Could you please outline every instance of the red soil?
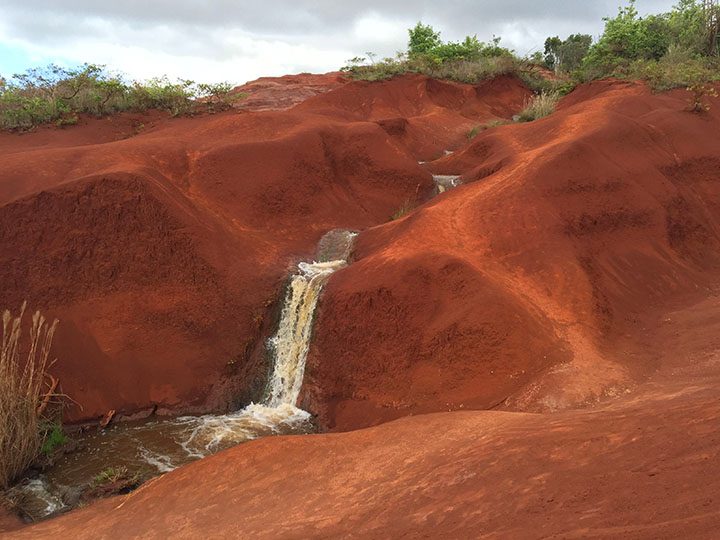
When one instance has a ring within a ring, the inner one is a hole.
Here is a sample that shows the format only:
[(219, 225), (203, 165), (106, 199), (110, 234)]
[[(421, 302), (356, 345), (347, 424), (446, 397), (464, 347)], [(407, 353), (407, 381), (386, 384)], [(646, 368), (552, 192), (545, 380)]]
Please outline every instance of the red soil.
[(280, 77), (264, 77), (234, 88), (233, 92), (237, 94), (243, 94), (243, 98), (234, 105), (237, 109), (258, 111), (267, 110), (286, 110), (309, 98), (329, 91), (349, 82), (340, 71), (321, 75), (311, 74), (288, 75)]
[(466, 184), (443, 195), (400, 220), (364, 232), (358, 239), (355, 263), (332, 278), (319, 311), (305, 379), (303, 406), (319, 415), (324, 427), (339, 430), (354, 429), (410, 414), (466, 408), (494, 408), (546, 411), (588, 405), (626, 392), (655, 369), (658, 362), (644, 345), (639, 315), (653, 311), (670, 297), (716, 284), (720, 275), (720, 102), (715, 98), (709, 114), (688, 113), (686, 91), (653, 96), (643, 84), (600, 82), (578, 88), (549, 118), (529, 124), (505, 126), (485, 131), (459, 151), (428, 166), (433, 171), (462, 174)]
[(596, 409), (545, 414), (471, 411), (415, 416), (360, 431), (312, 436), (268, 438), (245, 444), (162, 476), (129, 495), (105, 501), (16, 533), (9, 538), (164, 538), (169, 535), (175, 538), (329, 538), (350, 536), (364, 538), (616, 538), (639, 539), (683, 538), (716, 539), (720, 516), (714, 505), (720, 491), (717, 463), (720, 454), (718, 386), (720, 382), (720, 297), (711, 298), (666, 312), (660, 319), (644, 319), (661, 369), (642, 389)]
[[(104, 408), (207, 407), (225, 371), (247, 396), (262, 373), (261, 341), (272, 329), (272, 305), (293, 260), (309, 256), (322, 233), (333, 227), (362, 228), (353, 264), (330, 279), (319, 308), (301, 405), (318, 414), (321, 425), (338, 431), (367, 426), (402, 416), (401, 420), (357, 432), (261, 439), (167, 474), (126, 497), (106, 501), (19, 532), (14, 537), (314, 537), (715, 538), (720, 518), (712, 505), (718, 496), (720, 345), (720, 182), (720, 98), (706, 115), (689, 113), (684, 90), (653, 96), (644, 85), (605, 81), (579, 87), (547, 120), (489, 129), (468, 142), (466, 128), (509, 113), (527, 94), (517, 81), (502, 78), (479, 89), (412, 76), (378, 84), (348, 83), (283, 113), (246, 113), (166, 122), (124, 141), (36, 149), (30, 137), (1, 136), (0, 237), (4, 304), (18, 304), (24, 297), (64, 319), (58, 346), (65, 389), (95, 414)], [(402, 219), (380, 225), (403, 200), (430, 196), (429, 172), (463, 175), (464, 185), (427, 202)], [(445, 148), (458, 151), (421, 168), (415, 161)]]
[[(112, 408), (121, 413), (222, 410), (257, 397), (266, 373), (263, 341), (272, 330), (283, 283), (294, 262), (311, 257), (321, 235), (332, 228), (364, 229), (386, 221), (406, 199), (427, 199), (433, 187), (431, 177), (404, 148), (404, 144), (371, 119), (412, 114), (411, 120), (446, 132), (433, 147), (439, 154), (447, 141), (463, 141), (462, 129), (448, 130), (444, 124), (459, 119), (481, 122), (500, 104), (486, 105), (488, 89), (439, 83), (414, 75), (382, 84), (388, 94), (406, 97), (386, 103), (379, 109), (358, 115), (364, 93), (373, 88), (364, 83), (348, 83), (287, 112), (232, 112), (190, 119), (171, 119), (151, 115), (152, 122), (142, 126), (120, 119), (84, 120), (82, 126), (61, 130), (43, 129), (34, 134), (0, 134), (0, 280), (0, 306), (19, 306), (22, 301), (62, 320), (55, 344), (62, 389), (80, 405), (70, 409), (69, 420), (96, 418)], [(512, 105), (520, 101), (527, 92), (516, 82), (501, 79), (495, 83)]]
[(310, 99), (298, 106), (297, 111), (313, 111), (353, 121), (370, 121), (378, 123), (397, 143), (411, 154), (424, 162), (442, 157), (445, 150), (452, 150), (467, 142), (467, 136), (472, 129), (493, 120), (510, 118), (520, 110), (530, 93), (519, 80), (513, 77), (501, 77), (473, 86), (444, 81), (439, 81), (418, 75), (403, 77), (403, 85), (398, 84), (396, 79), (379, 82), (359, 82), (345, 86), (329, 94)]

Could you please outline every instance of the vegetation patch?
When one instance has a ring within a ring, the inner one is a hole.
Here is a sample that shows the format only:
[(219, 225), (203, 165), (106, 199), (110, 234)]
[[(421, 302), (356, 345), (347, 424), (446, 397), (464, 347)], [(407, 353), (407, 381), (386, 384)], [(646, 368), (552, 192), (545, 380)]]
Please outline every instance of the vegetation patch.
[(412, 211), (416, 207), (415, 203), (410, 199), (406, 199), (400, 207), (394, 212), (390, 218), (391, 222), (397, 220), (403, 217)]
[[(475, 35), (458, 42), (443, 42), (438, 31), (420, 22), (410, 30), (407, 50), (392, 58), (376, 61), (372, 53), (354, 58), (342, 69), (355, 79), (374, 81), (387, 79), (406, 73), (421, 73), (431, 77), (472, 84), (504, 74), (517, 75), (538, 97), (529, 103), (522, 115), (525, 119), (536, 119), (553, 110), (557, 99), (573, 90), (578, 83), (605, 77), (645, 80), (655, 92), (686, 87), (694, 96), (690, 109), (699, 112), (706, 110), (713, 91), (707, 84), (720, 80), (720, 3), (716, 0), (681, 0), (668, 12), (641, 17), (635, 6), (635, 0), (630, 0), (620, 7), (616, 16), (606, 18), (604, 32), (594, 44), (591, 35), (575, 33), (565, 38), (554, 36), (546, 38), (544, 50), (522, 58), (502, 45), (498, 36), (488, 43), (479, 41)], [(471, 139), (479, 132), (478, 128), (467, 135)]]
[[(28, 343), (21, 343), (24, 313), (26, 308), (25, 303), (16, 318), (7, 309), (2, 316), (3, 330), (2, 345), (0, 349), (0, 488), (5, 488), (28, 468), (41, 454), (46, 447), (54, 447), (60, 436), (45, 428), (52, 419), (51, 403), (56, 396), (57, 381), (48, 375), (50, 349), (57, 322), (50, 323), (37, 312), (32, 316)], [(52, 437), (53, 443), (47, 443)]]
[(111, 73), (102, 65), (86, 64), (78, 68), (66, 68), (53, 64), (43, 68), (34, 68), (6, 79), (0, 77), (0, 129), (11, 130), (27, 130), (42, 124), (54, 123), (60, 127), (76, 124), (80, 114), (103, 116), (123, 111), (141, 112), (151, 109), (164, 110), (175, 116), (191, 114), (195, 112), (218, 112), (231, 108), (234, 102), (243, 98), (243, 94), (233, 93), (230, 83), (208, 84), (185, 80), (171, 81), (166, 77), (156, 78), (145, 82), (127, 81), (123, 76)]
[(58, 421), (54, 421), (54, 422), (47, 424), (44, 430), (44, 440), (40, 451), (46, 456), (50, 456), (58, 449), (67, 444), (69, 440), (63, 430), (61, 423)]
[(515, 74), (525, 70), (527, 78), (534, 78), (532, 65), (516, 57), (513, 52), (501, 45), (501, 39), (496, 37), (489, 43), (479, 41), (476, 36), (468, 36), (461, 42), (443, 42), (440, 37), (440, 33), (430, 26), (419, 23), (409, 31), (408, 51), (399, 53), (395, 58), (386, 58), (376, 62), (373, 53), (366, 53), (366, 56), (352, 58), (342, 70), (355, 79), (372, 81), (383, 80), (407, 73), (421, 73), (437, 79), (444, 79), (467, 83), (475, 83), (504, 74)]
[(507, 120), (500, 119), (496, 119), (488, 122), (484, 124), (473, 127), (468, 133), (466, 137), (470, 140), (474, 139), (478, 134), (489, 129), (490, 129), (511, 123)]
[(559, 92), (544, 92), (534, 96), (527, 100), (524, 108), (519, 115), (519, 121), (524, 122), (530, 122), (548, 116), (553, 113), (560, 98)]
[(82, 501), (86, 502), (100, 498), (104, 498), (110, 496), (128, 493), (138, 488), (142, 483), (141, 476), (137, 473), (131, 473), (126, 466), (116, 466), (105, 469), (95, 477), (87, 490), (82, 495)]

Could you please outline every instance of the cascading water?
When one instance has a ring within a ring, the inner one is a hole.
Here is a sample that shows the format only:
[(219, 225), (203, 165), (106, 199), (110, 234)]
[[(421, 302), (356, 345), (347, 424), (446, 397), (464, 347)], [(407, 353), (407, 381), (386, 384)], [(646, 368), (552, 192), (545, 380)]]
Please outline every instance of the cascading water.
[(156, 420), (139, 425), (123, 424), (86, 436), (82, 442), (85, 450), (62, 457), (51, 470), (17, 487), (17, 495), (23, 500), (24, 510), (34, 519), (40, 519), (72, 507), (64, 502), (107, 467), (123, 467), (146, 478), (154, 476), (236, 444), (269, 435), (312, 432), (310, 414), (296, 406), (302, 384), (312, 331), (313, 318), (322, 289), (334, 272), (346, 266), (356, 233), (336, 229), (325, 235), (319, 245), (317, 259), (321, 262), (299, 263), (297, 272), (290, 278), (277, 332), (268, 341), (268, 349), (274, 361), (265, 398), (262, 403), (249, 405), (240, 411), (224, 415), (187, 416), (169, 420)]
[(322, 289), (331, 274), (347, 265), (345, 258), (326, 262), (300, 263), (297, 274), (293, 275), (290, 281), (277, 333), (269, 340), (268, 345), (274, 359), (273, 370), (269, 381), (267, 398), (260, 404), (251, 404), (234, 414), (219, 416), (188, 417), (178, 419), (198, 424), (184, 444), (186, 450), (200, 455), (217, 450), (220, 446), (282, 431), (295, 430), (302, 432), (307, 425), (310, 415), (296, 406), (302, 383), (312, 330), (313, 315)]
[(299, 264), (299, 273), (292, 277), (277, 333), (269, 342), (274, 351), (275, 363), (269, 386), (269, 395), (265, 403), (268, 407), (275, 408), (285, 405), (295, 405), (302, 385), (305, 364), (310, 342), (313, 315), (322, 287), (332, 273), (347, 265), (345, 260), (337, 260), (327, 262)]
[(433, 175), (433, 179), (437, 187), (438, 193), (442, 193), (456, 187), (460, 184), (460, 175)]

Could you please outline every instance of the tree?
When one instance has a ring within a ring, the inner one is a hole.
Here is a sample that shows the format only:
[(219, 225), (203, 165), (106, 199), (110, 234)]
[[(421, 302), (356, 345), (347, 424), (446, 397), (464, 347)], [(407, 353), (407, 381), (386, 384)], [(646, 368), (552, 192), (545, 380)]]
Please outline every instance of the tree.
[(564, 72), (568, 73), (578, 69), (581, 65), (583, 59), (588, 52), (592, 43), (592, 36), (584, 34), (573, 34), (563, 41), (558, 36), (548, 38), (545, 43), (545, 62), (550, 69), (554, 69), (557, 73)]
[(645, 18), (640, 17), (635, 6), (635, 0), (629, 0), (628, 6), (619, 8), (618, 15), (614, 18), (605, 18), (605, 31), (600, 39), (590, 50), (584, 61), (585, 65), (603, 69), (605, 71), (626, 61), (641, 60), (657, 60), (664, 56), (672, 42), (670, 18), (670, 14), (652, 15)]
[(716, 56), (720, 54), (720, 2), (717, 0), (704, 0), (703, 5), (703, 18), (705, 25), (705, 53), (711, 56)]
[(423, 25), (422, 22), (418, 22), (415, 27), (409, 30), (409, 35), (408, 52), (410, 57), (429, 53), (434, 49), (441, 45), (440, 32), (436, 32), (430, 25)]
[(704, 33), (706, 21), (702, 6), (695, 0), (680, 0), (669, 15), (668, 20), (673, 43), (678, 47), (692, 54), (702, 54), (706, 46)]
[(443, 42), (440, 38), (440, 32), (436, 32), (432, 27), (418, 22), (416, 26), (408, 31), (410, 36), (407, 54), (409, 58), (424, 57), (436, 63), (465, 60), (470, 61), (475, 61), (481, 58), (508, 56), (512, 56), (512, 51), (500, 45), (501, 38), (494, 36), (491, 42), (487, 43), (479, 41), (476, 35), (472, 36), (466, 36), (463, 41), (455, 42)]

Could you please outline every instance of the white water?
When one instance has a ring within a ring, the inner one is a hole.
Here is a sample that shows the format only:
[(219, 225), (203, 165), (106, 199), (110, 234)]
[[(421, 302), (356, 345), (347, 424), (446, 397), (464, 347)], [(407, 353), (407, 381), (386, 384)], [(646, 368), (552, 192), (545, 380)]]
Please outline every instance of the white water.
[(298, 273), (291, 277), (277, 333), (267, 342), (275, 361), (268, 385), (268, 395), (261, 404), (252, 403), (238, 412), (220, 416), (183, 417), (176, 420), (187, 423), (190, 433), (187, 439), (181, 443), (189, 456), (202, 457), (230, 445), (272, 434), (291, 431), (309, 422), (310, 414), (297, 407), (296, 403), (301, 389), (310, 342), (314, 312), (322, 289), (330, 275), (347, 264), (344, 259), (326, 262), (302, 263), (298, 264)]
[(433, 175), (433, 179), (437, 187), (439, 193), (442, 193), (456, 187), (460, 184), (460, 175)]
[(65, 509), (66, 506), (61, 497), (54, 493), (52, 489), (43, 476), (26, 480), (10, 489), (7, 494), (11, 499), (15, 496), (30, 497), (35, 500), (34, 512), (30, 516), (31, 518), (38, 519)]
[(285, 405), (295, 405), (301, 388), (305, 364), (310, 342), (313, 316), (322, 287), (332, 273), (346, 265), (344, 260), (320, 263), (299, 263), (300, 272), (292, 277), (277, 334), (268, 342), (275, 353), (275, 367), (270, 382), (270, 393), (265, 405), (275, 408)]

